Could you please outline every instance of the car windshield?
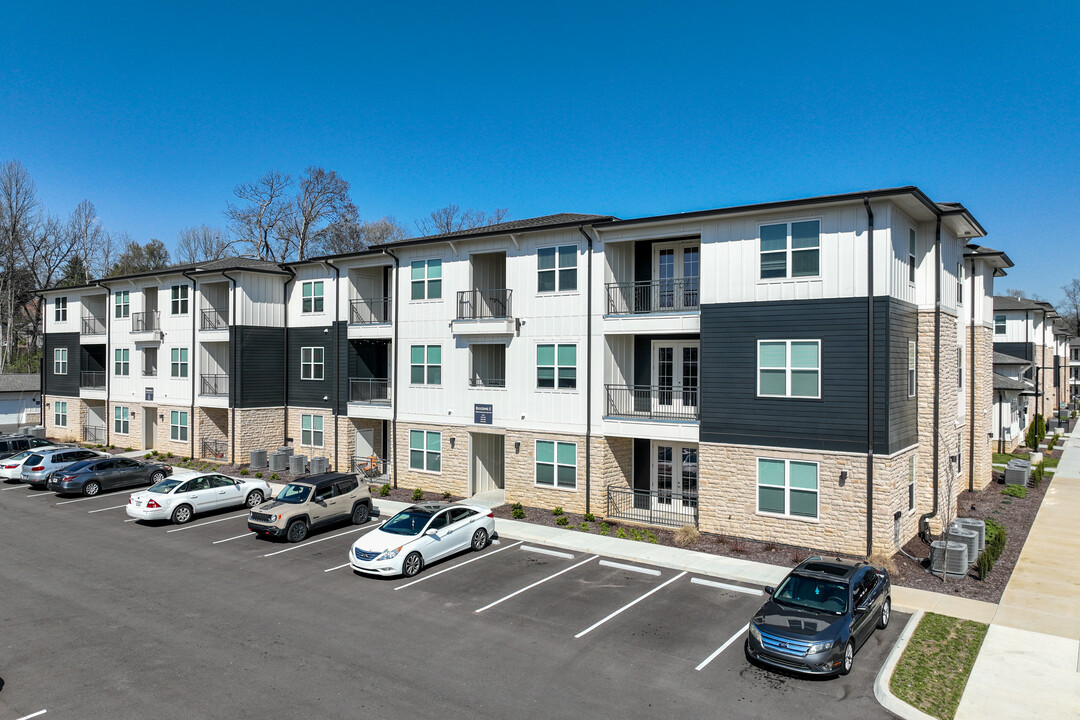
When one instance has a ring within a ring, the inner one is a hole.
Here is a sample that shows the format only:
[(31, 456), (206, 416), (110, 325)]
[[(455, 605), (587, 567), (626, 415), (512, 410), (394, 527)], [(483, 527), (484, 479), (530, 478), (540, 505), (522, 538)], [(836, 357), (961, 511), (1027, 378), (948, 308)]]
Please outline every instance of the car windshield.
[(288, 484), (278, 494), (275, 499), (282, 502), (294, 504), (302, 504), (306, 501), (310, 493), (310, 486)]
[(419, 535), (434, 513), (429, 511), (410, 509), (399, 513), (386, 522), (380, 529), (385, 532), (402, 535)]
[(774, 592), (773, 599), (783, 605), (832, 614), (841, 615), (847, 611), (848, 586), (844, 583), (797, 575), (789, 575)]
[(166, 494), (170, 492), (184, 480), (169, 478), (157, 483), (149, 488), (150, 492)]
[(24, 460), (35, 452), (30, 450), (26, 450), (13, 455), (8, 461), (19, 461)]

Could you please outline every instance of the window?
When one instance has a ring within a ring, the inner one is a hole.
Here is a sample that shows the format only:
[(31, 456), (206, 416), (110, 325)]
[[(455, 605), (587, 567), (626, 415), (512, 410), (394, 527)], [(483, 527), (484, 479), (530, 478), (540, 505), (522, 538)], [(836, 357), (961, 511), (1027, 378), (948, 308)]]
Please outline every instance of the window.
[(157, 376), (157, 348), (143, 348), (143, 369), (142, 374), (145, 376)]
[(576, 245), (542, 248), (538, 249), (538, 293), (572, 291), (577, 290), (577, 261), (578, 249)]
[(58, 401), (54, 403), (54, 424), (58, 427), (67, 427), (67, 401)]
[(411, 268), (412, 291), (411, 296), (413, 300), (434, 299), (441, 299), (441, 273), (442, 261), (437, 259), (422, 261), (412, 261)]
[(908, 510), (913, 510), (915, 506), (915, 479), (916, 457), (913, 453), (909, 458), (908, 481)]
[(411, 383), (415, 385), (423, 384), (436, 385), (441, 384), (441, 345), (416, 345), (411, 347)]
[[(957, 348), (957, 369), (958, 389), (962, 390), (964, 385), (963, 378), (963, 348)], [(963, 411), (963, 406), (961, 405), (959, 410)]]
[(323, 447), (323, 417), (319, 415), (301, 414), (301, 445), (319, 447)]
[(54, 375), (66, 375), (68, 370), (68, 348), (54, 348)]
[(129, 349), (116, 349), (114, 352), (115, 367), (114, 372), (116, 376), (128, 376), (130, 373), (129, 367), (130, 351)]
[(171, 313), (174, 315), (188, 314), (188, 301), (189, 287), (186, 285), (173, 285), (171, 288)]
[(962, 261), (957, 263), (956, 277), (957, 307), (962, 306), (963, 302), (963, 292), (964, 270)]
[(908, 282), (914, 284), (916, 281), (916, 233), (914, 229), (909, 229), (908, 258)]
[(175, 441), (184, 442), (188, 441), (188, 412), (184, 411), (171, 411), (170, 438)]
[(764, 225), (760, 227), (760, 279), (807, 277), (819, 276), (820, 220), (795, 222)]
[(319, 313), (323, 312), (324, 304), (323, 281), (310, 281), (302, 283), (302, 313)]
[(130, 291), (117, 291), (115, 294), (115, 318), (128, 318), (130, 314)]
[(996, 314), (994, 317), (994, 331), (996, 335), (1002, 335), (1006, 334), (1006, 315), (1002, 314)]
[(320, 381), (324, 379), (324, 347), (301, 347), (301, 380), (318, 380)]
[(536, 440), (535, 453), (535, 485), (572, 489), (576, 488), (577, 466), (577, 443), (572, 443)]
[(909, 341), (907, 377), (908, 389), (908, 398), (915, 397), (916, 393), (917, 351), (917, 345), (916, 341)]
[(820, 341), (815, 340), (809, 341), (763, 340), (758, 342), (758, 395), (768, 397), (804, 397), (815, 398), (820, 397)]
[(117, 406), (114, 409), (114, 432), (118, 434), (129, 434), (129, 407)]
[(543, 344), (537, 346), (537, 388), (543, 388), (576, 389), (576, 345), (571, 344), (567, 345)]
[(54, 301), (54, 321), (59, 322), (67, 322), (67, 297), (57, 297)]
[(818, 518), (818, 464), (814, 462), (758, 458), (758, 512), (782, 515), (792, 517)]
[(441, 432), (432, 431), (410, 430), (409, 459), (410, 469), (437, 472), (441, 472)]
[(188, 377), (188, 348), (171, 348), (171, 377), (178, 378), (184, 378)]

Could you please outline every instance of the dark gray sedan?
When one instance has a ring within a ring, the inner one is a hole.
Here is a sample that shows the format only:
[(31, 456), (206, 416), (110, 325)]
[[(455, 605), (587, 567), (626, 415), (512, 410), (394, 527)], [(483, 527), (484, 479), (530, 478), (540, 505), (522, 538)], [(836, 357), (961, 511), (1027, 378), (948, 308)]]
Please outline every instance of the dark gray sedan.
[(156, 462), (148, 462), (125, 457), (104, 458), (80, 461), (54, 473), (48, 478), (47, 488), (61, 494), (81, 494), (93, 497), (102, 491), (125, 487), (156, 484), (172, 473), (172, 468), (167, 464)]

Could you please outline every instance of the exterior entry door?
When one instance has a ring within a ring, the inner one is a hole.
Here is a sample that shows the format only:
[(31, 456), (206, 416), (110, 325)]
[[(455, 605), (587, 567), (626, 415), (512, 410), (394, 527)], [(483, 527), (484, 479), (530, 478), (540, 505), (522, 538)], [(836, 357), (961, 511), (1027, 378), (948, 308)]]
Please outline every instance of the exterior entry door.
[(653, 441), (652, 445), (651, 486), (654, 508), (658, 510), (668, 509), (677, 514), (692, 512), (698, 501), (698, 449), (696, 445)]
[(653, 412), (656, 419), (694, 420), (698, 418), (699, 378), (699, 347), (697, 341), (653, 341), (652, 384), (654, 388), (653, 397)]
[(374, 450), (373, 439), (374, 435), (372, 429), (363, 429), (355, 431), (354, 458), (362, 468), (366, 464), (369, 457), (376, 454)]
[(654, 249), (654, 279), (657, 294), (655, 309), (661, 311), (676, 311), (698, 309), (699, 302), (700, 246), (695, 243), (676, 242), (657, 244)]

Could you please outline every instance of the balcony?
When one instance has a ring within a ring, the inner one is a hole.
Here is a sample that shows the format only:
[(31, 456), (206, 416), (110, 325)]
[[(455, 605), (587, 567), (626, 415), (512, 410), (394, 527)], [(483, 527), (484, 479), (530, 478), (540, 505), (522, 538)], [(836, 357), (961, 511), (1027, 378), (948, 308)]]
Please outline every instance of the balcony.
[(223, 330), (228, 330), (229, 319), (227, 311), (223, 311), (211, 308), (202, 308), (201, 313), (200, 330), (206, 331)]
[(143, 312), (136, 312), (131, 314), (131, 333), (155, 332), (160, 330), (160, 315), (158, 311), (145, 311)]
[(674, 494), (671, 490), (642, 490), (608, 486), (606, 490), (606, 518), (623, 520), (644, 524), (678, 528), (686, 525), (699, 526), (699, 510), (697, 492), (689, 492), (679, 495)]
[(489, 289), (483, 290), (461, 291), (457, 293), (457, 310), (453, 328), (456, 334), (506, 334), (515, 332), (515, 326), (512, 320), (512, 289)]
[(350, 387), (349, 402), (354, 403), (382, 405), (389, 406), (391, 401), (390, 394), (390, 380), (383, 378), (349, 378)]
[(228, 375), (220, 374), (200, 374), (200, 395), (211, 396), (228, 396), (229, 392), (229, 380)]
[(106, 324), (103, 318), (92, 315), (84, 315), (82, 318), (82, 329), (81, 334), (85, 336), (100, 336), (103, 340), (106, 333)]
[(617, 283), (607, 283), (607, 315), (614, 316), (690, 312), (698, 312), (700, 307), (699, 286), (699, 277)]
[(392, 298), (388, 297), (365, 299), (350, 300), (350, 310), (349, 325), (365, 325), (389, 323), (391, 315), (390, 311)]
[(470, 378), (469, 385), (473, 388), (489, 388), (502, 389), (506, 387), (506, 382), (505, 378), (499, 378), (483, 377), (475, 375)]
[(89, 425), (83, 427), (83, 441), (88, 443), (101, 444), (105, 443), (106, 433), (106, 428), (103, 426), (95, 426)]
[(619, 419), (688, 422), (697, 422), (700, 416), (698, 404), (700, 395), (697, 387), (676, 389), (670, 387), (642, 385), (624, 385), (606, 384), (606, 417)]
[(80, 373), (80, 389), (104, 390), (106, 386), (106, 373), (103, 371), (84, 371)]

